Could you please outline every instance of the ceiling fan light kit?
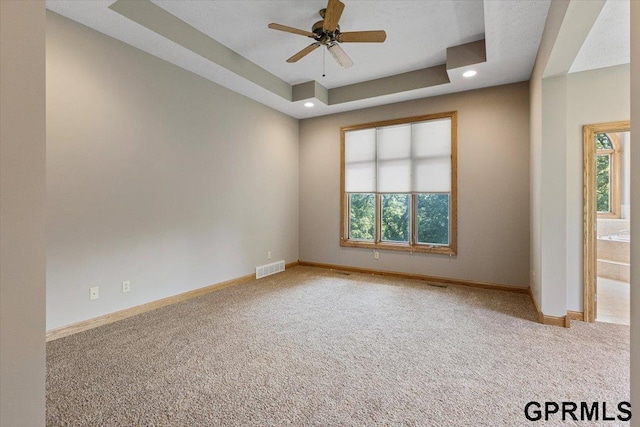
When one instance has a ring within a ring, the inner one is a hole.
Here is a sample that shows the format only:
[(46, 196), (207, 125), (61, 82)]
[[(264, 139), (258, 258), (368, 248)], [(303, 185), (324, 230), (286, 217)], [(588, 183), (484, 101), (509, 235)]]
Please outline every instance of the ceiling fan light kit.
[(349, 32), (341, 32), (338, 23), (345, 6), (340, 0), (329, 0), (326, 8), (318, 11), (323, 20), (316, 22), (312, 27), (311, 32), (279, 24), (272, 23), (267, 26), (272, 29), (304, 36), (314, 39), (316, 41), (289, 58), (286, 62), (294, 63), (301, 59), (322, 45), (326, 47), (338, 64), (344, 68), (348, 68), (354, 65), (352, 61), (340, 45), (340, 43), (349, 43), (353, 42), (366, 43), (379, 43), (384, 42), (386, 38), (386, 34), (384, 30)]
[(329, 51), (338, 64), (345, 68), (350, 68), (353, 64), (352, 60), (349, 57), (340, 46), (340, 45), (334, 42), (326, 46)]

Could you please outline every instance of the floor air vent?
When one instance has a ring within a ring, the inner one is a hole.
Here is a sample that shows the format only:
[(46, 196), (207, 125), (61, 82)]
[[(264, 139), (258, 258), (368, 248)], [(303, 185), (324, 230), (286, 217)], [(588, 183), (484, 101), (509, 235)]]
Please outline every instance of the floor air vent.
[(427, 285), (434, 287), (444, 288), (448, 288), (448, 285), (446, 284), (440, 283), (428, 282)]
[(256, 267), (256, 279), (257, 279), (274, 274), (281, 272), (285, 270), (285, 261), (281, 260), (276, 262)]

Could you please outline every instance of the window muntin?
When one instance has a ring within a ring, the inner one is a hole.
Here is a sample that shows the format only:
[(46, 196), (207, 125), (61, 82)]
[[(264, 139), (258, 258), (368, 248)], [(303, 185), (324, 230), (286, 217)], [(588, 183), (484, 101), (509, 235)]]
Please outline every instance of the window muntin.
[[(457, 114), (453, 112), (342, 128), (342, 200), (341, 245), (452, 254), (456, 254), (456, 144)], [(362, 195), (368, 194), (366, 215), (358, 214)], [(376, 209), (371, 212), (372, 204)]]

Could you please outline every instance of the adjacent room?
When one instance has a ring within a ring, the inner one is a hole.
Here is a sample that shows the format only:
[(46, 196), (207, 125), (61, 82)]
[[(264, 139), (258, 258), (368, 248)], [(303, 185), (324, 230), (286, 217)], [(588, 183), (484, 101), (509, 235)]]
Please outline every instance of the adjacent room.
[[(518, 425), (548, 418), (550, 425), (614, 418), (616, 425), (629, 425), (635, 374), (632, 364), (638, 279), (631, 230), (638, 223), (632, 213), (638, 156), (631, 123), (638, 88), (632, 39), (640, 8), (629, 0), (314, 1), (12, 0), (2, 3), (2, 354), (1, 425), (99, 426), (122, 425)], [(547, 413), (548, 401), (563, 407)]]

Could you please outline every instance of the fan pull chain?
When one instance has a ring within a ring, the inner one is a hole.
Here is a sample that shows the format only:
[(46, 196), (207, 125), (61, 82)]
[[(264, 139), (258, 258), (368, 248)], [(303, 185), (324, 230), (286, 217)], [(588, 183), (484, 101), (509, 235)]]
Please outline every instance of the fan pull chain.
[(326, 76), (325, 71), (325, 50), (327, 50), (323, 48), (322, 50), (323, 54), (323, 72), (322, 77), (325, 77)]

